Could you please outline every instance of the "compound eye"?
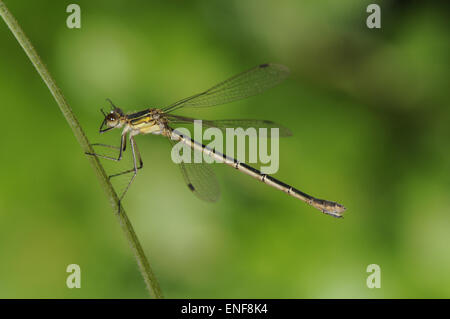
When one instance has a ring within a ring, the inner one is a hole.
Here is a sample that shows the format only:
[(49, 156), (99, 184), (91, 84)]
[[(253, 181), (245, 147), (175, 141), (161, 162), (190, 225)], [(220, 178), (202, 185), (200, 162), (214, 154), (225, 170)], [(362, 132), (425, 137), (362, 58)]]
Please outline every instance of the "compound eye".
[(108, 114), (106, 118), (108, 122), (109, 121), (115, 121), (115, 117), (114, 114)]

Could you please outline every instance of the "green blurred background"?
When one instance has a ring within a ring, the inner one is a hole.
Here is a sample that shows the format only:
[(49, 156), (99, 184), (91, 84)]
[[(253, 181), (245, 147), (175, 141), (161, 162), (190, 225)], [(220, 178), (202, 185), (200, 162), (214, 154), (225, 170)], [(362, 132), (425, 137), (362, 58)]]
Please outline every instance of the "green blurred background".
[[(202, 203), (187, 190), (178, 168), (170, 160), (170, 145), (159, 136), (137, 137), (145, 163), (124, 204), (167, 298), (450, 298), (450, 147), (448, 5), (435, 2), (380, 1), (382, 26), (380, 30), (366, 28), (366, 6), (373, 1), (260, 1), (76, 1), (81, 7), (82, 29), (66, 28), (66, 8), (71, 1), (5, 1), (49, 68), (92, 142), (118, 142), (119, 132), (99, 136), (98, 131), (102, 118), (98, 108), (106, 106), (105, 98), (109, 98), (128, 112), (151, 106), (163, 106), (194, 93), (260, 63), (275, 62), (289, 66), (292, 75), (284, 83), (260, 96), (220, 107), (181, 113), (198, 118), (258, 118), (275, 120), (292, 129), (294, 137), (280, 140), (280, 171), (274, 176), (318, 197), (342, 202), (348, 209), (345, 219), (337, 220), (225, 166), (215, 165), (223, 195), (217, 204)], [(0, 25), (0, 100), (2, 116), (0, 188), (0, 298), (144, 298), (148, 296), (131, 251), (91, 167), (48, 90), (3, 21)], [(82, 289), (66, 288), (66, 266), (73, 263), (81, 265)], [(366, 285), (368, 264), (381, 266), (381, 289), (369, 289)]]

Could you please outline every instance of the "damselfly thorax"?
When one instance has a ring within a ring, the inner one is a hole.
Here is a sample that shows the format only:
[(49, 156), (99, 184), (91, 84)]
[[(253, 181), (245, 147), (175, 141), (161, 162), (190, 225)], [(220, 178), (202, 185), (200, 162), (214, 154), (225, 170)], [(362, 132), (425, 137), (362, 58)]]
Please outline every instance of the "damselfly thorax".
[(158, 135), (161, 134), (167, 136), (169, 133), (168, 120), (164, 113), (161, 109), (154, 108), (150, 108), (145, 110), (123, 116), (124, 118), (125, 126), (124, 131), (129, 132), (133, 135), (144, 134), (154, 134)]
[[(234, 158), (210, 148), (184, 135), (171, 125), (180, 124), (192, 124), (197, 119), (170, 114), (174, 110), (191, 107), (193, 108), (214, 106), (231, 102), (257, 94), (279, 83), (286, 78), (289, 72), (287, 68), (281, 65), (273, 64), (262, 64), (216, 85), (205, 91), (174, 103), (164, 108), (148, 108), (138, 112), (126, 114), (109, 100), (111, 107), (109, 114), (102, 111), (104, 118), (99, 131), (103, 133), (116, 128), (123, 128), (119, 147), (102, 144), (93, 144), (93, 145), (117, 149), (119, 153), (117, 158), (98, 154), (89, 154), (116, 161), (121, 161), (127, 138), (130, 142), (133, 160), (133, 168), (117, 174), (111, 175), (110, 178), (129, 173), (133, 174), (126, 188), (120, 197), (121, 201), (137, 174), (137, 171), (143, 167), (143, 162), (134, 137), (138, 135), (151, 134), (166, 136), (172, 145), (178, 141), (184, 144), (193, 150), (214, 158), (218, 162), (223, 163), (291, 196), (301, 200), (325, 213), (335, 217), (341, 217), (346, 208), (338, 203), (313, 197), (258, 170)], [(213, 202), (219, 198), (220, 191), (214, 174), (208, 163), (186, 163), (180, 162), (180, 167), (185, 181), (189, 189), (200, 199)], [(242, 119), (235, 119), (231, 120), (203, 120), (202, 125), (223, 129), (236, 127), (247, 128), (279, 128), (279, 137), (291, 136), (290, 130), (272, 121), (266, 120)]]

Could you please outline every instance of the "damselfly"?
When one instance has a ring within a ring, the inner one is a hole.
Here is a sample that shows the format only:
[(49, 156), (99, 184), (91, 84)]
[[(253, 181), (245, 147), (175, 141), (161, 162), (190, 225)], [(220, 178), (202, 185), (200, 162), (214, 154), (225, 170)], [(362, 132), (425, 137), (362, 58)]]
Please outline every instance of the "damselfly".
[[(346, 207), (335, 202), (316, 198), (305, 193), (235, 159), (208, 147), (180, 133), (172, 124), (181, 124), (194, 123), (195, 119), (171, 114), (175, 110), (192, 107), (193, 108), (208, 107), (227, 103), (255, 95), (276, 85), (286, 78), (289, 72), (285, 66), (274, 64), (262, 64), (216, 85), (207, 90), (176, 102), (164, 108), (149, 108), (139, 112), (126, 114), (109, 100), (111, 107), (109, 114), (102, 111), (104, 118), (99, 131), (103, 133), (116, 128), (123, 128), (119, 147), (102, 144), (92, 144), (118, 150), (118, 158), (94, 153), (89, 154), (116, 161), (120, 161), (126, 148), (127, 136), (130, 142), (134, 168), (109, 176), (110, 178), (132, 172), (132, 176), (120, 198), (122, 200), (140, 169), (144, 166), (134, 136), (141, 134), (159, 134), (167, 137), (172, 144), (178, 141), (197, 151), (212, 157), (218, 162), (224, 163), (273, 187), (301, 200), (325, 213), (335, 217), (341, 217)], [(207, 163), (182, 163), (180, 165), (184, 179), (189, 189), (199, 198), (208, 201), (217, 201), (219, 194), (219, 189), (213, 173)], [(271, 121), (261, 120), (240, 120), (204, 120), (203, 125), (224, 129), (228, 127), (281, 128), (279, 136), (290, 136), (290, 131)]]

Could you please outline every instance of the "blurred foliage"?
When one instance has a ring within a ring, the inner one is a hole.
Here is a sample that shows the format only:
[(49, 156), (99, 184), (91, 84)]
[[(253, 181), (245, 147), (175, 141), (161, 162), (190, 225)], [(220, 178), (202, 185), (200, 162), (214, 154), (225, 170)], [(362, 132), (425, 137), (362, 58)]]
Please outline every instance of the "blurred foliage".
[[(181, 113), (198, 118), (257, 118), (274, 120), (292, 129), (294, 136), (280, 141), (280, 169), (276, 177), (320, 198), (339, 201), (349, 209), (345, 219), (336, 220), (225, 166), (215, 165), (222, 189), (222, 199), (216, 204), (202, 203), (187, 190), (178, 169), (170, 160), (169, 143), (157, 136), (137, 137), (145, 164), (124, 203), (167, 298), (450, 298), (450, 166), (448, 5), (432, 2), (382, 1), (382, 29), (372, 31), (365, 26), (367, 0), (333, 1), (237, 1), (77, 1), (82, 11), (82, 29), (76, 30), (66, 28), (66, 7), (73, 1), (5, 1), (26, 32), (57, 81), (92, 142), (118, 142), (118, 132), (98, 136), (98, 128), (102, 119), (99, 108), (105, 106), (107, 97), (127, 111), (165, 105), (192, 94), (245, 69), (267, 61), (285, 64), (293, 71), (289, 79), (280, 86), (254, 98), (220, 107)], [(147, 294), (134, 260), (109, 205), (90, 167), (51, 95), (6, 26), (0, 22), (0, 83), (3, 123), (0, 182), (0, 298), (145, 298)], [(82, 289), (67, 289), (65, 267), (73, 262), (82, 266)], [(381, 289), (366, 288), (366, 267), (373, 263), (381, 266)]]

